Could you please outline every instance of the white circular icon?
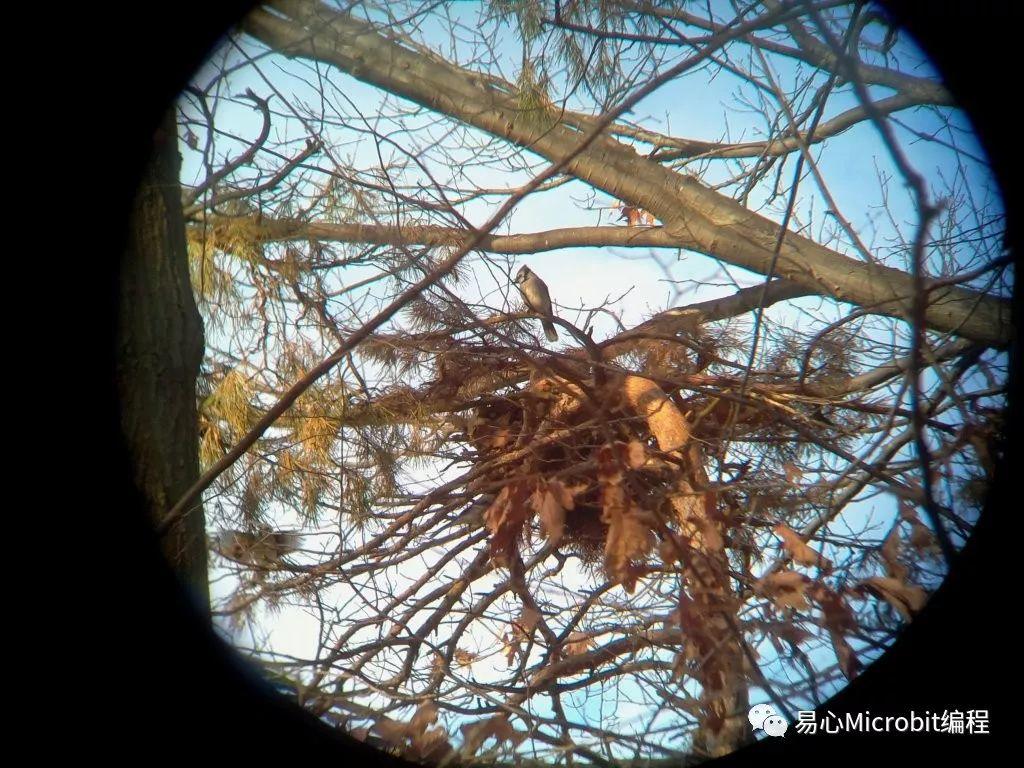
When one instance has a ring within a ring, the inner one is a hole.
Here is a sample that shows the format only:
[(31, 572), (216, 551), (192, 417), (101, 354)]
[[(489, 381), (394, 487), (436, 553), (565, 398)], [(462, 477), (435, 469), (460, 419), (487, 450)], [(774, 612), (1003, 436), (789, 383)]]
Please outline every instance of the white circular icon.
[(777, 714), (774, 709), (770, 704), (757, 704), (749, 710), (748, 717), (750, 723), (756, 729), (761, 729), (766, 719)]
[(766, 733), (774, 737), (779, 737), (784, 735), (788, 727), (787, 721), (780, 716), (773, 714), (763, 720), (763, 728)]

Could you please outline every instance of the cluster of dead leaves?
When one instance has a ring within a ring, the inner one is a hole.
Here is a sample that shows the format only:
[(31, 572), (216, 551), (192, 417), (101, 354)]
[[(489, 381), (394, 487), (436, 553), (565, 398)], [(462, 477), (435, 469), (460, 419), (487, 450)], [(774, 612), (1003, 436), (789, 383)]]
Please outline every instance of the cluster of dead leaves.
[(431, 727), (438, 719), (437, 707), (428, 701), (419, 707), (409, 722), (403, 722), (383, 716), (377, 719), (370, 729), (358, 729), (351, 734), (356, 738), (364, 741), (371, 731), (379, 736), (400, 756), (412, 761), (425, 762), (436, 764), (448, 758), (454, 751), (449, 741), (447, 733), (440, 727)]
[[(882, 545), (881, 553), (888, 570), (888, 576), (869, 577), (840, 592), (832, 589), (819, 581), (792, 570), (785, 570), (769, 573), (755, 584), (755, 591), (768, 599), (778, 608), (786, 612), (808, 610), (812, 601), (821, 611), (821, 625), (828, 632), (842, 670), (848, 679), (852, 679), (862, 666), (845, 636), (857, 628), (856, 618), (846, 601), (843, 593), (862, 598), (872, 597), (886, 601), (908, 622), (923, 608), (928, 594), (919, 585), (906, 583), (907, 569), (897, 558), (899, 543), (897, 526)], [(798, 534), (785, 526), (779, 525), (774, 530), (783, 540), (783, 545), (796, 564), (821, 568), (822, 573), (829, 573), (833, 566), (815, 550), (807, 545)]]
[(784, 524), (777, 524), (772, 531), (783, 541), (783, 546), (794, 562), (800, 565), (820, 568), (823, 573), (830, 573), (834, 567), (830, 561), (808, 545), (799, 534)]
[[(524, 455), (520, 467), (498, 460), (495, 474), (505, 482), (483, 517), (489, 533), (492, 562), (507, 567), (517, 560), (519, 542), (528, 534), (534, 514), (549, 545), (556, 546), (569, 534), (578, 547), (591, 548), (594, 530), (603, 538), (604, 563), (608, 578), (633, 593), (639, 578), (652, 570), (646, 559), (655, 545), (662, 500), (671, 500), (668, 516), (675, 507), (679, 525), (690, 526), (686, 538), (691, 545), (716, 542), (721, 550), (721, 537), (703, 521), (707, 499), (689, 482), (678, 482), (678, 465), (687, 462), (700, 464), (700, 459), (685, 458), (691, 447), (689, 423), (675, 403), (655, 382), (644, 377), (625, 374), (610, 377), (600, 399), (609, 413), (600, 413), (602, 420), (613, 414), (635, 429), (635, 439), (606, 440), (592, 427), (565, 431), (574, 424), (593, 424), (593, 403), (576, 384), (550, 375), (532, 382), (522, 408), (495, 408), (478, 414), (470, 434), (484, 460), (493, 461), (511, 442), (513, 433), (538, 425), (558, 424), (564, 432), (553, 447), (539, 447), (537, 453)], [(581, 454), (597, 464), (597, 480), (569, 486), (553, 476), (561, 469), (579, 465)], [(659, 451), (675, 456), (675, 463), (651, 458), (646, 446), (653, 439)], [(576, 510), (571, 526), (567, 526), (567, 513)], [(542, 444), (545, 427), (539, 426), (537, 437)], [(544, 476), (536, 470), (542, 459)], [(579, 497), (587, 497), (581, 508)]]
[(857, 628), (856, 618), (842, 594), (821, 583), (795, 571), (786, 570), (771, 573), (761, 578), (755, 585), (755, 591), (770, 600), (777, 607), (785, 611), (810, 610), (810, 600), (821, 610), (821, 625), (828, 632), (842, 670), (847, 679), (853, 679), (861, 668), (860, 661), (844, 636)]
[(564, 532), (566, 511), (574, 508), (574, 494), (580, 492), (585, 486), (568, 487), (559, 481), (540, 478), (518, 478), (507, 484), (484, 513), (484, 522), (491, 534), (490, 541), (491, 555), (494, 562), (507, 567), (517, 554), (517, 543), (524, 530), (524, 526), (534, 513), (538, 516), (544, 535), (554, 547), (561, 539)]
[(460, 729), (464, 742), (462, 751), (469, 755), (475, 755), (488, 739), (493, 738), (499, 743), (508, 743), (515, 747), (522, 743), (528, 735), (525, 731), (517, 731), (510, 723), (507, 715), (497, 715), (474, 723), (462, 725)]
[(886, 601), (891, 605), (909, 622), (923, 607), (927, 600), (927, 593), (920, 586), (914, 585), (892, 577), (871, 577), (860, 582), (857, 587), (861, 594), (869, 594)]
[[(377, 735), (393, 749), (396, 754), (408, 760), (433, 764), (450, 763), (455, 756), (455, 752), (444, 729), (434, 725), (438, 719), (437, 706), (428, 701), (419, 707), (408, 723), (381, 716), (369, 729), (364, 728), (353, 730), (352, 737), (366, 741), (371, 732)], [(465, 756), (474, 756), (488, 739), (493, 738), (499, 743), (508, 743), (515, 747), (522, 743), (529, 734), (512, 728), (507, 715), (497, 715), (486, 719), (462, 725), (460, 729), (463, 739), (461, 753)]]
[(657, 527), (657, 520), (653, 514), (641, 508), (626, 490), (624, 468), (636, 469), (646, 462), (646, 453), (642, 444), (633, 440), (629, 443), (616, 442), (599, 447), (597, 454), (597, 472), (601, 504), (601, 520), (608, 528), (605, 547), (605, 569), (610, 579), (621, 584), (630, 594), (635, 590), (637, 579), (649, 570), (641, 563), (653, 548), (655, 541), (653, 529)]
[(909, 538), (910, 545), (921, 555), (932, 555), (939, 552), (938, 543), (932, 531), (919, 520), (914, 505), (906, 499), (900, 499), (898, 508), (901, 521), (909, 523), (911, 527), (911, 532)]
[(641, 208), (624, 204), (620, 202), (616, 204), (615, 208), (620, 210), (620, 219), (626, 219), (629, 227), (644, 226), (642, 225), (652, 226), (656, 225), (656, 220), (653, 214)]
[[(927, 600), (927, 593), (920, 586), (907, 582), (908, 569), (900, 560), (902, 545), (898, 523), (892, 529), (880, 548), (880, 555), (886, 567), (887, 576), (871, 577), (860, 582), (855, 589), (863, 597), (872, 596), (886, 601), (908, 622), (922, 609)], [(933, 533), (918, 519), (913, 506), (905, 502), (900, 503), (900, 520), (911, 525), (909, 544), (922, 555), (936, 552), (937, 546)]]

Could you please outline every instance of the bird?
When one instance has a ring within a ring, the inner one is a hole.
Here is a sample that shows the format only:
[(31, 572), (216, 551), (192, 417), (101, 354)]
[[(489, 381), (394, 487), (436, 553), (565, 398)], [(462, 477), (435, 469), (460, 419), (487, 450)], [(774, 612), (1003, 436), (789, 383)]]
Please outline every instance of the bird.
[(261, 530), (255, 533), (235, 530), (223, 530), (218, 533), (217, 543), (220, 553), (232, 559), (263, 567), (270, 567), (279, 563), (282, 557), (297, 550), (301, 543), (302, 537), (295, 532), (280, 532)]
[[(530, 309), (546, 318), (552, 317), (552, 305), (547, 285), (525, 265), (520, 268), (515, 278), (514, 282), (522, 295), (527, 305)], [(542, 325), (546, 336), (549, 341), (557, 341), (558, 335), (553, 323), (547, 319), (542, 319)]]

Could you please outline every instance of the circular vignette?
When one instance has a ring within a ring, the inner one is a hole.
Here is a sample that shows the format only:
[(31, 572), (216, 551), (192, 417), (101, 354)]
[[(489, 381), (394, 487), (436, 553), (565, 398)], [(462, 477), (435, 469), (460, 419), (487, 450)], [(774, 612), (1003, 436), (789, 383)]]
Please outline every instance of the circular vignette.
[[(783, 543), (784, 543), (784, 539), (780, 539), (779, 541)], [(984, 519), (984, 518), (985, 517), (981, 518)]]

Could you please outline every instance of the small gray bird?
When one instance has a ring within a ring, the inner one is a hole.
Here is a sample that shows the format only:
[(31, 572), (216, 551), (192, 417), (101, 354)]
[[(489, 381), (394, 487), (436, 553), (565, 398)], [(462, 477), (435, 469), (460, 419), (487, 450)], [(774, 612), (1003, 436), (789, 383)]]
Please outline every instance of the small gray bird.
[[(514, 282), (522, 295), (527, 305), (531, 310), (544, 317), (552, 317), (552, 305), (547, 285), (525, 265), (520, 268), (515, 278)], [(552, 342), (558, 340), (558, 335), (554, 325), (550, 320), (542, 319), (542, 323), (547, 339)]]

